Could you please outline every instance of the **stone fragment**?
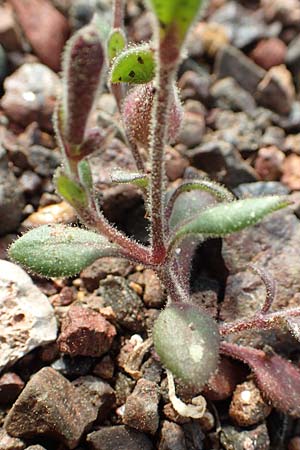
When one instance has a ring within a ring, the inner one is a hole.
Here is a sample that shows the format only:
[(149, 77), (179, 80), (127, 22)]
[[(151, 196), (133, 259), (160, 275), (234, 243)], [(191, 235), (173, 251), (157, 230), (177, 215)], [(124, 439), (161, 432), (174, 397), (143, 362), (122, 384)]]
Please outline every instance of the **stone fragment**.
[(281, 39), (277, 38), (271, 38), (259, 41), (255, 47), (250, 54), (250, 55), (254, 62), (266, 70), (269, 70), (271, 67), (279, 65), (284, 64), (287, 51), (287, 47), (285, 43)]
[(57, 71), (60, 69), (61, 57), (61, 53), (69, 34), (69, 27), (67, 19), (56, 9), (53, 6), (49, 0), (26, 0), (26, 3), (22, 0), (10, 0), (10, 3), (13, 7), (24, 33), (41, 62), (47, 65), (53, 70)]
[(143, 279), (144, 289), (143, 300), (147, 307), (161, 307), (164, 300), (164, 295), (162, 287), (160, 282), (155, 273), (152, 269), (145, 269), (143, 273)]
[(76, 355), (98, 357), (109, 351), (116, 333), (115, 327), (111, 324), (100, 314), (90, 309), (79, 306), (72, 306), (69, 310), (65, 319), (63, 320), (61, 333), (58, 339), (58, 344), (61, 351), (72, 356), (78, 356)]
[(46, 450), (45, 447), (42, 446), (38, 444), (36, 445), (31, 445), (28, 447), (26, 447), (26, 450)]
[(300, 450), (300, 438), (299, 436), (295, 436), (297, 437), (294, 437), (289, 441), (288, 446), (288, 450)]
[(80, 277), (86, 289), (92, 292), (99, 287), (99, 282), (104, 279), (105, 279), (108, 274), (125, 277), (132, 271), (133, 265), (128, 261), (122, 258), (106, 257), (100, 259), (96, 261), (88, 267), (81, 272)]
[(25, 443), (21, 439), (15, 438), (6, 433), (5, 429), (0, 429), (0, 446), (1, 450), (23, 450), (27, 448)]
[(22, 211), (25, 205), (23, 195), (18, 181), (10, 169), (9, 170), (8, 159), (6, 153), (2, 147), (0, 147), (0, 218), (1, 216), (0, 225), (0, 236), (17, 230), (22, 218)]
[(162, 425), (160, 441), (159, 442), (158, 450), (188, 450), (186, 445), (184, 433), (180, 425), (168, 421), (164, 421)]
[(259, 151), (255, 163), (254, 167), (258, 175), (261, 180), (270, 181), (274, 181), (279, 180), (282, 173), (285, 158), (285, 154), (275, 146), (262, 147)]
[(183, 73), (178, 82), (178, 86), (180, 89), (180, 97), (184, 100), (190, 98), (200, 101), (206, 105), (211, 99), (209, 90), (211, 82), (209, 75), (205, 73), (201, 74), (195, 72), (191, 70), (188, 70)]
[(13, 121), (24, 127), (35, 121), (43, 128), (48, 130), (52, 130), (52, 119), (55, 103), (55, 99), (59, 91), (60, 83), (58, 76), (49, 68), (39, 63), (26, 63), (16, 70), (13, 74), (6, 78), (4, 85), (5, 93), (1, 100), (1, 105), (6, 115)]
[(262, 137), (261, 144), (265, 146), (270, 146), (274, 145), (278, 147), (280, 150), (283, 146), (284, 148), (285, 133), (283, 129), (279, 127), (275, 126), (271, 126), (267, 127)]
[(128, 283), (124, 278), (108, 275), (106, 279), (101, 281), (99, 292), (103, 299), (106, 306), (111, 306), (116, 316), (116, 320), (118, 323), (131, 331), (138, 332), (142, 331), (144, 327), (144, 318), (143, 302), (133, 289), (129, 287)]
[(18, 266), (7, 261), (0, 260), (0, 333), (1, 337), (0, 344), (0, 370), (12, 364), (35, 348), (39, 346), (43, 345), (56, 339), (57, 327), (54, 311), (47, 298), (32, 282), (31, 278)]
[(94, 406), (89, 404), (82, 396), (82, 391), (77, 389), (65, 378), (49, 367), (45, 367), (32, 376), (10, 411), (5, 422), (5, 428), (8, 433), (14, 437), (29, 439), (38, 436), (51, 437), (65, 444), (68, 448), (73, 449), (78, 445), (82, 435), (90, 425), (97, 417)]
[(18, 396), (24, 387), (24, 383), (22, 379), (16, 374), (12, 372), (7, 372), (0, 377), (0, 403), (3, 404), (12, 403)]
[(0, 24), (0, 40), (1, 44), (5, 50), (9, 52), (18, 51), (22, 50), (22, 43), (20, 33), (16, 25), (11, 5), (9, 3), (5, 3), (0, 6), (0, 15), (1, 19)]
[(261, 3), (263, 10), (265, 16), (268, 22), (279, 21), (286, 26), (294, 25), (299, 23), (300, 19), (300, 6), (298, 0), (263, 0)]
[(87, 438), (87, 442), (92, 450), (155, 450), (149, 438), (145, 434), (126, 427), (122, 425), (120, 426), (116, 426), (102, 427), (98, 430), (88, 434)]
[(123, 406), (126, 401), (126, 400), (131, 393), (135, 384), (135, 382), (133, 379), (121, 372), (118, 372), (116, 375), (115, 389), (116, 393), (116, 405), (119, 406)]
[(108, 380), (112, 378), (114, 373), (114, 363), (112, 359), (109, 355), (105, 355), (101, 360), (99, 363), (97, 363), (93, 370), (93, 374), (100, 377)]
[(252, 95), (248, 92), (239, 86), (239, 85), (233, 78), (227, 77), (217, 81), (212, 87), (211, 90), (211, 94), (216, 101), (217, 106), (222, 109), (230, 109), (234, 111), (244, 111), (250, 113), (254, 111), (256, 107), (256, 103)]
[(63, 201), (62, 202), (38, 208), (38, 211), (31, 214), (22, 222), (23, 227), (27, 228), (31, 228), (47, 224), (55, 224), (59, 223), (68, 224), (76, 222), (77, 218), (74, 208), (70, 206), (67, 202)]
[(127, 398), (123, 420), (124, 424), (143, 432), (154, 434), (157, 430), (159, 423), (158, 405), (159, 399), (158, 387), (157, 384), (145, 379), (141, 378), (137, 383), (131, 395)]
[(205, 130), (205, 121), (203, 115), (191, 112), (186, 111), (183, 120), (182, 124), (177, 140), (188, 148), (192, 148), (199, 144), (202, 140), (203, 135)]
[(53, 176), (56, 168), (61, 164), (61, 155), (57, 152), (52, 149), (49, 149), (40, 145), (33, 145), (28, 148), (27, 153), (27, 159), (28, 163), (35, 173), (45, 177)]
[(257, 424), (265, 419), (270, 413), (272, 408), (262, 398), (260, 391), (252, 380), (250, 380), (238, 385), (235, 390), (230, 404), (229, 413), (232, 420), (238, 425), (242, 427), (248, 427)]
[(25, 195), (29, 196), (40, 192), (42, 184), (41, 178), (35, 173), (31, 171), (27, 170), (22, 173), (22, 174), (19, 178), (20, 187)]
[(283, 174), (281, 180), (281, 182), (287, 186), (292, 190), (300, 190), (300, 156), (299, 156), (295, 154), (290, 154), (292, 155), (287, 156), (283, 164), (282, 169)]
[(51, 367), (58, 372), (67, 377), (75, 378), (76, 377), (84, 376), (90, 373), (94, 362), (93, 358), (89, 357), (78, 356), (74, 357), (70, 357), (69, 355), (65, 354), (60, 358), (55, 361), (51, 365)]
[(240, 430), (231, 426), (225, 426), (222, 428), (220, 441), (223, 446), (225, 450), (243, 450), (247, 449), (256, 450), (270, 450), (270, 442), (266, 425), (263, 423), (254, 428), (247, 430)]
[[(201, 55), (202, 48), (210, 57), (214, 57), (219, 50), (230, 43), (230, 37), (228, 32), (226, 28), (220, 24), (212, 22), (213, 23), (205, 22), (200, 22), (192, 31), (188, 39), (187, 43), (187, 47), (191, 56), (197, 56)], [(200, 48), (196, 48), (196, 44), (200, 45), (202, 46)]]

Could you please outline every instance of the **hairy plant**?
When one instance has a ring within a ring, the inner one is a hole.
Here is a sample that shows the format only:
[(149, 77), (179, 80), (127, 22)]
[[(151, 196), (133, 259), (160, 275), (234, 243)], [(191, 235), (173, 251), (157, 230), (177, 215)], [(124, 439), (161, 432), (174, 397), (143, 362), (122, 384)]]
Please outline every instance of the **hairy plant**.
[[(46, 277), (73, 276), (99, 258), (106, 256), (120, 256), (153, 269), (166, 289), (169, 301), (154, 326), (153, 337), (155, 348), (168, 372), (168, 378), (172, 374), (200, 392), (217, 368), (220, 353), (243, 361), (251, 367), (262, 390), (277, 407), (299, 417), (300, 371), (277, 355), (269, 356), (260, 350), (236, 346), (225, 341), (228, 334), (250, 329), (288, 328), (299, 338), (299, 309), (268, 313), (274, 295), (272, 284), (263, 272), (261, 276), (267, 287), (266, 303), (254, 317), (231, 323), (219, 324), (203, 310), (191, 304), (189, 283), (191, 259), (197, 246), (211, 237), (221, 237), (257, 223), (270, 213), (286, 206), (289, 202), (286, 197), (274, 196), (236, 200), (228, 189), (206, 178), (185, 181), (169, 194), (166, 189), (165, 148), (170, 139), (174, 138), (182, 116), (176, 85), (176, 73), (182, 58), (184, 43), (188, 32), (201, 10), (201, 0), (148, 0), (147, 5), (153, 13), (153, 42), (135, 46), (127, 46), (123, 23), (124, 3), (120, 0), (115, 0), (113, 26), (104, 46), (99, 31), (99, 21), (96, 20), (73, 35), (65, 49), (62, 80), (63, 90), (56, 107), (55, 120), (57, 140), (63, 156), (63, 166), (56, 172), (55, 180), (57, 192), (74, 207), (85, 229), (54, 225), (47, 225), (30, 231), (18, 239), (10, 248), (10, 257), (30, 270)], [(89, 127), (89, 116), (103, 82), (105, 62), (110, 66), (108, 84), (116, 99), (123, 125), (123, 136), (135, 159), (137, 171), (133, 173), (116, 170), (111, 175), (113, 183), (133, 183), (142, 190), (149, 221), (150, 245), (142, 245), (115, 228), (104, 216), (92, 176), (89, 156), (105, 145), (109, 133), (103, 129)], [(184, 408), (175, 395), (171, 380), (170, 392), (182, 415)], [(186, 413), (196, 417), (204, 412), (202, 404), (189, 406), (200, 410)], [(285, 381), (289, 379), (289, 398), (284, 400)]]

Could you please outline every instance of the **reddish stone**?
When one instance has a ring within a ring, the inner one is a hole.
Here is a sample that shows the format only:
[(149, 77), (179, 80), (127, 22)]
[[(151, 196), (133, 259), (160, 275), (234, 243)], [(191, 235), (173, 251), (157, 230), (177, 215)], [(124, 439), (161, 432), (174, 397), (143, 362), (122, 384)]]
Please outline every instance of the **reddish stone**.
[(67, 19), (56, 9), (52, 5), (48, 0), (9, 0), (16, 13), (19, 22), (25, 35), (30, 43), (34, 51), (41, 61), (52, 69), (56, 71), (60, 70), (61, 53), (69, 34), (69, 27)]
[(282, 172), (282, 167), (285, 157), (284, 153), (275, 146), (272, 146), (264, 147), (259, 150), (257, 158), (255, 162), (255, 169), (260, 179), (267, 181), (278, 181)]
[(260, 41), (253, 50), (250, 55), (254, 62), (260, 66), (267, 70), (274, 66), (284, 64), (287, 50), (286, 44), (281, 40), (277, 38), (272, 38), (266, 39)]
[(294, 154), (290, 154), (285, 160), (283, 166), (283, 175), (281, 179), (281, 182), (288, 186), (291, 190), (300, 190), (300, 156)]
[(101, 314), (86, 308), (79, 306), (72, 306), (62, 324), (62, 331), (59, 337), (58, 342), (59, 347), (62, 352), (70, 354), (72, 356), (80, 355), (98, 357), (105, 353), (110, 349), (113, 339), (116, 334), (116, 330), (114, 326), (107, 321)]

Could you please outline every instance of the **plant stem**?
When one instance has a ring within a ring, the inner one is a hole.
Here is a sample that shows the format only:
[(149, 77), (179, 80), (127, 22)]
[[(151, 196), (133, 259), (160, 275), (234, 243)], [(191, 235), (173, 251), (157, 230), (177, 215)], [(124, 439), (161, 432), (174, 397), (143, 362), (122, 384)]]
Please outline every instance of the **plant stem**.
[(116, 28), (123, 28), (124, 20), (124, 8), (125, 10), (124, 1), (122, 0), (114, 0), (113, 11), (113, 27)]

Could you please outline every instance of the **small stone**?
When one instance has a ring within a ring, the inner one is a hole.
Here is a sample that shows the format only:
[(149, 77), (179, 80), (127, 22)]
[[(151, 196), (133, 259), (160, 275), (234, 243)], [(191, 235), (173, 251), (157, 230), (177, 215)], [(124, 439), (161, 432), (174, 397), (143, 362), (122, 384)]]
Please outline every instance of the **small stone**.
[(300, 190), (300, 156), (299, 156), (295, 154), (290, 154), (292, 155), (287, 156), (283, 164), (282, 169), (283, 175), (281, 179), (282, 183), (286, 185), (292, 190)]
[(22, 450), (27, 449), (26, 444), (21, 440), (17, 438), (13, 437), (12, 438), (9, 434), (8, 435), (4, 429), (0, 429), (0, 446), (1, 450)]
[(200, 74), (195, 72), (191, 70), (186, 70), (180, 78), (178, 82), (178, 86), (180, 89), (180, 96), (183, 100), (188, 99), (192, 99), (200, 101), (206, 105), (210, 100), (210, 94), (209, 90), (211, 82), (210, 79), (209, 74)]
[(55, 103), (55, 99), (59, 91), (60, 83), (58, 76), (49, 68), (39, 63), (26, 63), (16, 70), (13, 74), (6, 78), (4, 85), (5, 93), (1, 100), (1, 105), (6, 115), (13, 121), (24, 127), (35, 121), (43, 128), (48, 130), (52, 130), (52, 119)]
[(221, 443), (224, 447), (225, 450), (243, 450), (247, 449), (256, 450), (270, 450), (270, 442), (266, 425), (263, 423), (252, 429), (243, 431), (235, 428), (231, 426), (223, 426), (221, 433)]
[(61, 333), (58, 339), (58, 344), (61, 351), (72, 356), (78, 356), (76, 355), (98, 357), (109, 351), (116, 333), (115, 327), (111, 324), (100, 314), (89, 309), (78, 306), (72, 306), (69, 310), (65, 319), (63, 320)]
[(41, 190), (42, 182), (41, 178), (34, 172), (27, 170), (25, 171), (24, 171), (19, 179), (20, 186), (24, 194), (29, 196), (37, 193)]
[(262, 137), (261, 143), (265, 146), (270, 146), (274, 145), (281, 149), (283, 146), (284, 148), (285, 133), (283, 129), (279, 127), (275, 126), (271, 126), (267, 127)]
[(188, 450), (186, 445), (184, 433), (180, 425), (167, 421), (163, 421), (161, 432), (161, 435), (159, 443), (158, 450)]
[(121, 372), (118, 372), (116, 375), (115, 389), (116, 395), (116, 405), (119, 406), (123, 406), (126, 401), (126, 400), (131, 393), (135, 384), (135, 381)]
[(73, 449), (78, 445), (82, 435), (91, 424), (97, 417), (97, 413), (94, 406), (87, 402), (87, 398), (84, 398), (81, 390), (74, 387), (68, 380), (51, 368), (45, 367), (32, 376), (10, 411), (5, 422), (5, 428), (8, 433), (14, 437), (29, 439), (37, 436), (51, 437), (65, 444), (68, 448)]
[(22, 379), (16, 374), (12, 372), (7, 372), (0, 377), (0, 403), (5, 404), (14, 402), (24, 387), (24, 383)]
[(31, 445), (28, 447), (26, 447), (26, 450), (46, 450), (46, 448), (38, 444), (36, 445)]
[(71, 377), (71, 378), (83, 376), (89, 374), (92, 368), (94, 361), (91, 357), (85, 357), (81, 356), (71, 357), (66, 354), (60, 358), (55, 361), (51, 364), (51, 367), (58, 372), (67, 377)]
[(22, 43), (20, 33), (17, 28), (12, 8), (9, 3), (4, 3), (6, 4), (0, 6), (0, 15), (1, 19), (0, 24), (0, 40), (1, 44), (5, 50), (9, 52), (20, 51), (22, 48)]
[(8, 261), (0, 260), (0, 315), (1, 319), (0, 332), (1, 337), (0, 344), (0, 370), (12, 364), (35, 348), (55, 340), (57, 333), (57, 326), (54, 311), (47, 298), (33, 283), (31, 279), (22, 268)]
[(185, 417), (184, 417), (177, 413), (173, 407), (171, 403), (166, 403), (163, 408), (163, 412), (166, 418), (172, 422), (174, 422), (178, 424), (183, 424), (188, 422), (192, 419)]
[(108, 380), (112, 378), (114, 373), (114, 363), (110, 356), (109, 355), (105, 355), (101, 360), (99, 363), (97, 363), (93, 370), (93, 374), (100, 377)]
[(24, 33), (31, 45), (33, 49), (41, 61), (52, 69), (56, 71), (60, 70), (61, 53), (69, 34), (69, 27), (67, 19), (47, 0), (26, 0), (26, 4), (21, 0), (10, 0)]
[(155, 450), (151, 442), (147, 436), (143, 433), (133, 430), (124, 426), (110, 426), (108, 427), (103, 427), (96, 431), (88, 434), (87, 439), (88, 444), (92, 450)]
[(275, 38), (260, 40), (252, 51), (250, 55), (254, 62), (266, 70), (269, 70), (271, 67), (279, 65), (284, 64), (287, 51), (287, 47), (285, 43), (281, 39)]
[(125, 424), (136, 429), (147, 433), (154, 434), (157, 430), (159, 423), (158, 405), (159, 401), (159, 396), (157, 384), (145, 379), (139, 379), (131, 395), (127, 399), (125, 406), (125, 411), (123, 419), (124, 424)]
[(210, 57), (214, 57), (219, 50), (230, 43), (230, 37), (228, 32), (226, 28), (220, 24), (214, 23), (200, 22), (191, 33), (190, 37), (188, 38), (187, 45), (189, 52), (192, 56), (196, 56), (201, 55), (201, 46), (197, 51), (195, 47), (195, 41), (199, 43), (200, 42), (203, 49)]
[(173, 148), (171, 147), (167, 147), (166, 154), (166, 174), (169, 180), (170, 181), (174, 181), (178, 179), (178, 178), (182, 178), (185, 170), (188, 166), (188, 162), (187, 158), (186, 158)]
[(27, 151), (27, 159), (28, 163), (33, 170), (38, 174), (44, 177), (53, 176), (56, 169), (61, 163), (61, 157), (59, 153), (51, 149), (49, 149), (40, 145), (31, 145)]
[(164, 300), (164, 295), (162, 287), (160, 282), (155, 273), (152, 269), (145, 269), (143, 273), (143, 280), (145, 288), (144, 289), (143, 299), (146, 306), (152, 308), (161, 307)]
[(228, 77), (218, 81), (212, 86), (211, 90), (211, 94), (216, 101), (217, 106), (223, 109), (230, 109), (234, 111), (244, 111), (250, 113), (256, 108), (256, 103), (254, 99), (250, 93), (240, 87), (238, 83), (232, 78)]
[(299, 436), (295, 436), (297, 437), (294, 437), (289, 441), (288, 446), (288, 450), (300, 450), (300, 438)]
[(53, 224), (62, 223), (66, 224), (73, 223), (77, 221), (76, 214), (74, 208), (70, 206), (67, 202), (63, 201), (59, 203), (54, 204), (39, 208), (38, 211), (33, 213), (29, 216), (22, 223), (23, 227), (30, 228), (42, 225), (49, 224)]
[(205, 121), (203, 115), (191, 112), (185, 112), (182, 125), (177, 139), (180, 143), (184, 144), (188, 148), (192, 148), (199, 144), (202, 140), (203, 135), (205, 130)]
[(99, 287), (99, 282), (104, 279), (105, 279), (108, 274), (126, 277), (132, 271), (133, 265), (128, 261), (122, 258), (105, 257), (96, 261), (81, 272), (80, 277), (85, 287), (88, 291), (92, 292)]
[(256, 158), (254, 167), (258, 175), (261, 180), (270, 181), (274, 181), (279, 180), (283, 170), (283, 166), (285, 158), (285, 154), (275, 146), (271, 146), (267, 147), (264, 147), (259, 150), (257, 158)]
[(242, 427), (248, 427), (257, 424), (265, 419), (270, 414), (272, 407), (266, 404), (261, 395), (260, 391), (252, 380), (250, 380), (237, 386), (235, 390), (230, 404), (229, 413), (232, 420), (238, 425)]

